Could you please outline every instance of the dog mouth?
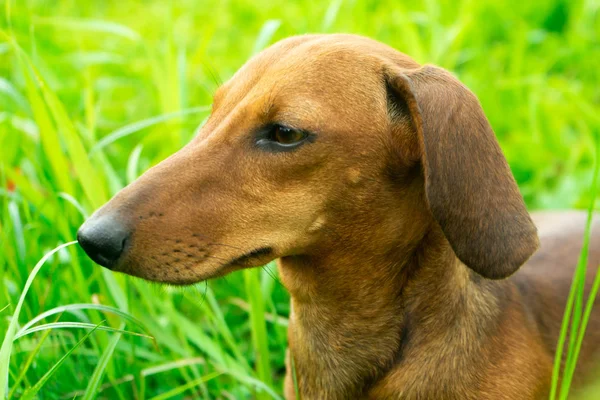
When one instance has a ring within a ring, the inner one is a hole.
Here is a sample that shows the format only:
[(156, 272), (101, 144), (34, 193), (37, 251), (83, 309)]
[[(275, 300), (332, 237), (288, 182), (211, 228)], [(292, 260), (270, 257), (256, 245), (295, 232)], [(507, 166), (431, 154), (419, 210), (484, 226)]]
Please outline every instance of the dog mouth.
[(208, 275), (202, 276), (197, 282), (224, 276), (232, 272), (243, 269), (255, 267), (260, 265), (264, 265), (271, 261), (275, 258), (275, 253), (273, 247), (261, 247), (234, 258), (222, 265), (214, 272)]
[[(179, 251), (176, 253), (182, 258), (177, 258), (163, 262), (158, 261), (156, 257), (151, 257), (148, 264), (142, 266), (138, 265), (120, 270), (121, 272), (150, 281), (181, 286), (191, 285), (208, 280), (221, 277), (238, 270), (266, 264), (275, 258), (275, 250), (271, 247), (260, 247), (239, 256), (228, 260), (214, 256), (209, 255), (192, 258), (183, 257)], [(209, 259), (217, 259), (225, 261), (223, 262), (206, 268), (202, 265)]]
[(249, 267), (254, 265), (258, 262), (259, 263), (273, 255), (273, 247), (262, 247), (251, 251), (233, 259), (224, 265), (222, 268), (226, 270), (235, 267)]

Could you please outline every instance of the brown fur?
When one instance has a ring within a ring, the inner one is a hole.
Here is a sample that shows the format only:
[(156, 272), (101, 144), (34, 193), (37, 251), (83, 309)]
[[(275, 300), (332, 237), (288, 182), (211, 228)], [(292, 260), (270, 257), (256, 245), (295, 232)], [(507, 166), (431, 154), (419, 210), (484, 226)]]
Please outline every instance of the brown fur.
[[(513, 274), (538, 248), (538, 237), (501, 150), (475, 96), (446, 71), (432, 66), (420, 66), (407, 56), (375, 41), (351, 35), (308, 35), (283, 40), (250, 60), (215, 95), (212, 115), (196, 139), (123, 190), (91, 219), (104, 215), (118, 216), (133, 233), (116, 270), (152, 280), (184, 285), (278, 259), (281, 279), (291, 295), (289, 342), (302, 399), (532, 399), (547, 396), (555, 347), (564, 306), (583, 235), (584, 216), (580, 213), (539, 215), (541, 248), (517, 274)], [(254, 146), (254, 132), (269, 123), (278, 123), (315, 133), (315, 139), (290, 152), (269, 153)], [(594, 354), (600, 341), (600, 321), (595, 310), (576, 375), (585, 377), (594, 365)], [(600, 264), (600, 232), (596, 229), (591, 244), (590, 267)], [(295, 398), (288, 358), (285, 392), (288, 399)]]

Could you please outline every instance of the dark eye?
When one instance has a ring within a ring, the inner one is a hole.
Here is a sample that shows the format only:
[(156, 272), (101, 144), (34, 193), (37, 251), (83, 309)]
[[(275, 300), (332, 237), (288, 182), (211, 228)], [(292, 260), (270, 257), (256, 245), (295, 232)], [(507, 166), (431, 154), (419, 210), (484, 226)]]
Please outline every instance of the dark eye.
[(312, 136), (309, 133), (302, 130), (284, 126), (282, 125), (272, 125), (260, 133), (257, 139), (257, 145), (265, 150), (274, 151), (291, 151), (303, 143)]
[(272, 129), (270, 139), (273, 141), (283, 145), (292, 145), (299, 142), (303, 141), (308, 136), (305, 132), (291, 128), (286, 127), (278, 125), (275, 125)]

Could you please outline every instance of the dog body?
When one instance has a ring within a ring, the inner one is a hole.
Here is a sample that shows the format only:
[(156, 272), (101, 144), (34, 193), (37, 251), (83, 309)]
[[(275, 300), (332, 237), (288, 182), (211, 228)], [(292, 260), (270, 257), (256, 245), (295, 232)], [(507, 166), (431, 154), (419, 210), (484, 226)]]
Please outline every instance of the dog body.
[[(540, 215), (541, 250), (516, 274), (538, 247), (538, 236), (506, 162), (475, 96), (446, 71), (432, 66), (420, 66), (410, 58), (378, 42), (351, 35), (307, 35), (283, 40), (253, 58), (217, 91), (210, 119), (191, 143), (129, 185), (84, 224), (77, 235), (82, 246), (96, 262), (115, 270), (157, 281), (186, 285), (278, 259), (281, 280), (291, 294), (288, 369), (285, 386), (286, 398), (296, 398), (291, 371), (295, 370), (302, 399), (532, 399), (547, 395), (559, 326), (583, 235), (584, 216), (580, 213)], [(577, 377), (591, 369), (600, 331), (599, 320), (593, 316)], [(600, 235), (592, 238), (590, 261), (592, 269), (600, 263)]]
[[(541, 248), (519, 272), (504, 281), (482, 280), (454, 258), (445, 243), (447, 259), (443, 261), (438, 258), (422, 264), (404, 286), (404, 330), (390, 369), (369, 391), (369, 398), (478, 399), (522, 399), (547, 398), (554, 354), (564, 308), (582, 241), (585, 217), (583, 213), (534, 214), (536, 223), (540, 222)], [(592, 356), (600, 342), (597, 312), (592, 321), (577, 372), (581, 374), (585, 369), (594, 367)], [(600, 235), (593, 236), (589, 266), (594, 267), (600, 265)], [(586, 280), (588, 292), (594, 277), (589, 274)], [(544, 226), (547, 220), (552, 220), (552, 227)]]
[[(458, 260), (441, 232), (429, 234), (412, 265), (403, 265), (404, 274), (394, 273), (401, 261), (353, 259), (350, 265), (337, 266), (343, 270), (362, 269), (363, 281), (349, 280), (347, 291), (337, 290), (322, 273), (333, 269), (308, 262), (304, 267), (321, 278), (312, 281), (328, 289), (302, 285), (301, 291), (325, 292), (327, 297), (344, 293), (337, 299), (316, 297), (313, 304), (296, 299), (304, 297), (292, 291), (293, 312), (290, 319), (289, 340), (303, 398), (444, 399), (540, 399), (548, 396), (554, 354), (565, 304), (584, 235), (585, 214), (581, 212), (536, 213), (533, 218), (540, 228), (541, 248), (519, 271), (506, 280), (494, 281), (481, 278)], [(597, 307), (589, 328), (576, 375), (594, 366), (593, 356), (600, 341)], [(593, 273), (600, 262), (600, 224), (596, 224), (590, 247), (586, 297), (593, 279)], [(286, 382), (286, 398), (295, 398), (292, 379), (289, 373)], [(286, 260), (281, 260), (280, 271), (283, 282), (289, 287), (286, 278)], [(298, 282), (311, 282), (303, 277)]]

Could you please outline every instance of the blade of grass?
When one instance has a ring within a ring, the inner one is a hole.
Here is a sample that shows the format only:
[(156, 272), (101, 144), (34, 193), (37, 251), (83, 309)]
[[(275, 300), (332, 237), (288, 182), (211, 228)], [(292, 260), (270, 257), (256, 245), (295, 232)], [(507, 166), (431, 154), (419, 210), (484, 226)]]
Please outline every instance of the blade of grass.
[(342, 4), (343, 4), (343, 0), (332, 0), (329, 5), (326, 11), (321, 27), (324, 32), (328, 32), (333, 25), (336, 19)]
[(132, 322), (147, 332), (148, 330), (142, 322), (129, 314), (113, 307), (102, 305), (82, 303), (83, 304), (71, 304), (69, 305), (56, 307), (37, 316), (24, 325), (17, 334), (22, 333), (38, 322), (50, 316), (57, 314), (61, 314), (65, 312), (72, 312), (78, 310), (93, 310), (102, 312), (106, 312), (118, 315), (130, 322)]
[(31, 74), (28, 68), (29, 63), (25, 61), (23, 52), (15, 43), (14, 48), (20, 55), (19, 59), (23, 76), (25, 80), (27, 96), (32, 109), (35, 121), (39, 129), (41, 142), (45, 156), (49, 162), (57, 185), (61, 190), (70, 194), (74, 194), (74, 188), (70, 178), (70, 172), (68, 166), (68, 162), (61, 145), (58, 133), (51, 119), (50, 114), (31, 77)]
[(139, 41), (141, 38), (140, 34), (127, 26), (113, 22), (101, 20), (87, 19), (78, 19), (54, 16), (49, 18), (41, 17), (34, 17), (33, 21), (36, 25), (45, 26), (50, 26), (62, 29), (67, 29), (79, 32), (107, 33), (122, 37), (134, 41)]
[(189, 366), (202, 364), (203, 365), (207, 363), (204, 358), (197, 357), (187, 359), (179, 360), (143, 369), (140, 373), (139, 399), (145, 400), (146, 382), (145, 378), (156, 374), (164, 372)]
[(175, 388), (169, 391), (159, 395), (151, 398), (150, 400), (164, 400), (178, 395), (200, 384), (208, 381), (222, 375), (222, 372), (214, 372), (212, 373), (183, 385)]
[[(267, 386), (272, 386), (272, 377), (270, 365), (267, 333), (266, 324), (264, 317), (266, 311), (263, 297), (259, 282), (259, 271), (255, 269), (253, 270), (247, 269), (243, 271), (247, 298), (250, 305), (250, 315), (252, 340), (256, 361), (256, 371), (259, 379), (263, 381)], [(256, 398), (261, 399), (265, 398), (265, 394), (258, 392)]]
[[(569, 349), (569, 354), (565, 366), (563, 379), (561, 384), (560, 399), (566, 399), (567, 398), (580, 351), (591, 311), (598, 288), (597, 287), (598, 275), (594, 281), (592, 290), (589, 294), (584, 315), (583, 316), (584, 320), (580, 322), (580, 317), (576, 319), (574, 314), (570, 333), (571, 337)], [(588, 212), (582, 249), (577, 267), (577, 273), (581, 275), (578, 291), (578, 300), (583, 302), (584, 288), (583, 284), (587, 265), (587, 261), (591, 236), (591, 226), (594, 215), (595, 203), (599, 192), (600, 178), (600, 138), (598, 138), (596, 145), (596, 158), (593, 178), (591, 198), (587, 211)]]
[(262, 381), (251, 376), (247, 375), (243, 375), (236, 371), (228, 370), (224, 370), (224, 374), (225, 373), (232, 376), (238, 381), (254, 388), (259, 389), (263, 391), (267, 394), (273, 399), (280, 400), (283, 398), (275, 392), (270, 386), (268, 386)]
[(196, 324), (186, 316), (176, 310), (164, 307), (162, 310), (165, 315), (169, 315), (174, 324), (181, 328), (189, 341), (194, 344), (211, 359), (215, 363), (227, 366), (232, 365), (231, 358), (218, 343), (205, 333), (203, 329)]
[[(36, 347), (30, 352), (28, 357), (25, 363), (20, 367), (21, 371), (14, 381), (13, 386), (8, 395), (9, 400), (13, 395), (18, 386), (25, 376), (34, 359), (35, 359), (43, 344), (51, 332), (50, 330), (46, 330), (41, 336), (37, 342)], [(57, 319), (61, 317), (58, 315)]]
[(166, 363), (143, 369), (140, 373), (141, 377), (146, 377), (150, 376), (171, 370), (186, 367), (192, 365), (205, 364), (206, 362), (204, 358), (198, 357), (178, 360)]
[[(96, 396), (101, 384), (104, 373), (106, 369), (118, 342), (120, 340), (122, 333), (116, 333), (111, 339), (107, 347), (103, 349), (103, 353), (90, 379), (84, 395), (82, 400), (93, 400)], [(118, 331), (121, 331), (124, 326), (123, 323)]]
[[(95, 328), (95, 324), (80, 322), (54, 322), (56, 323), (51, 323), (39, 325), (28, 329), (16, 334), (13, 339), (15, 340), (35, 332), (42, 331), (49, 329), (65, 329), (70, 328), (93, 329)], [(126, 330), (113, 328), (108, 326), (100, 326), (95, 329), (101, 331), (105, 331), (122, 334), (126, 334), (136, 336), (147, 338), (152, 340), (154, 339), (152, 336), (144, 334)]]
[(166, 121), (184, 116), (203, 113), (211, 110), (210, 106), (201, 106), (164, 114), (139, 121), (125, 126), (107, 135), (97, 142), (92, 148), (89, 153), (90, 156), (110, 144), (122, 138), (137, 132), (148, 127), (159, 124)]
[(580, 328), (578, 333), (574, 351), (575, 353), (574, 358), (575, 362), (569, 368), (565, 373), (565, 377), (563, 379), (561, 387), (561, 394), (564, 389), (564, 399), (568, 398), (569, 391), (576, 365), (579, 356), (586, 330), (591, 314), (592, 309), (600, 287), (600, 264), (596, 269), (596, 275), (587, 301)]
[(237, 361), (250, 371), (250, 368), (237, 343), (226, 322), (223, 314), (211, 289), (207, 289), (206, 294), (206, 300), (208, 301), (202, 303), (202, 307), (205, 313), (211, 313), (214, 317), (215, 324), (218, 330), (233, 353)]
[(71, 312), (79, 310), (92, 310), (114, 314), (115, 314), (135, 324), (148, 333), (148, 330), (142, 321), (117, 308), (96, 304), (81, 303), (83, 304), (71, 304), (64, 306), (60, 306), (44, 312), (39, 315), (24, 325), (19, 331), (20, 333), (25, 331), (42, 320), (56, 314), (61, 314), (65, 312)]
[(58, 197), (62, 198), (63, 199), (72, 205), (81, 215), (84, 219), (88, 219), (89, 215), (85, 210), (81, 204), (72, 196), (67, 193), (61, 192), (62, 193), (58, 193)]
[[(576, 339), (580, 328), (580, 323), (583, 311), (584, 294), (585, 286), (587, 263), (587, 258), (589, 247), (589, 238), (595, 200), (595, 196), (592, 196), (592, 200), (588, 212), (588, 217), (586, 223), (586, 227), (583, 246), (579, 256), (576, 272), (577, 276), (575, 280), (576, 290), (573, 309), (571, 317), (571, 324), (569, 334), (569, 343), (567, 351), (567, 356), (564, 373), (568, 373), (571, 365), (576, 364), (576, 358), (574, 358), (575, 351), (574, 351)], [(595, 188), (597, 183), (597, 179), (594, 174), (593, 192), (596, 192)], [(565, 382), (563, 376), (563, 386)]]
[(550, 395), (549, 396), (550, 400), (555, 400), (557, 395), (562, 359), (563, 350), (565, 345), (567, 335), (569, 328), (569, 324), (571, 316), (571, 313), (576, 294), (578, 273), (578, 270), (576, 269), (570, 291), (568, 296), (560, 332), (556, 350), (552, 375)]
[(16, 248), (19, 261), (23, 262), (25, 258), (26, 247), (25, 240), (23, 234), (23, 226), (22, 221), (17, 204), (13, 201), (10, 201), (8, 205), (8, 213), (10, 217), (13, 227), (14, 232), (14, 236), (16, 240)]
[(57, 221), (58, 224), (62, 222), (55, 217), (58, 213), (51, 199), (44, 195), (39, 188), (35, 186), (24, 176), (18, 173), (13, 169), (9, 168), (5, 170), (7, 177), (13, 181), (23, 198), (33, 206), (40, 213), (42, 218), (45, 218), (50, 221)]
[(108, 198), (103, 184), (91, 162), (77, 132), (62, 103), (53, 91), (49, 87), (47, 83), (28, 57), (23, 56), (37, 80), (39, 86), (47, 105), (51, 112), (57, 125), (62, 133), (72, 165), (76, 166), (74, 170), (85, 193), (94, 208), (99, 207), (108, 200)]
[(120, 284), (119, 281), (124, 283), (124, 277), (117, 277), (112, 271), (102, 268), (102, 275), (110, 293), (118, 307), (125, 312), (128, 311), (128, 303), (127, 298), (125, 292), (123, 288), (124, 284)]
[(12, 83), (5, 79), (0, 76), (0, 93), (4, 93), (8, 96), (13, 99), (14, 102), (18, 104), (20, 108), (24, 110), (28, 110), (28, 104), (24, 97), (19, 92)]
[[(126, 375), (112, 381), (103, 384), (99, 387), (98, 394), (100, 394), (110, 388), (117, 390), (117, 386), (118, 387), (126, 383), (131, 382), (135, 379), (134, 375), (130, 374)], [(60, 398), (64, 399), (75, 399), (85, 394), (85, 390), (76, 390), (65, 394)], [(98, 396), (102, 399), (107, 397)], [(130, 400), (128, 397), (124, 400)], [(140, 400), (140, 398), (136, 398), (136, 400)]]
[(264, 23), (254, 44), (252, 54), (256, 54), (265, 48), (271, 40), (278, 29), (281, 25), (281, 20), (269, 20)]
[(34, 386), (26, 390), (21, 399), (26, 400), (33, 400), (42, 387), (47, 381), (66, 360), (71, 354), (75, 350), (84, 343), (84, 341), (100, 326), (99, 324), (87, 333), (70, 349), (46, 372)]
[(13, 342), (16, 333), (18, 322), (18, 318), (20, 313), (27, 293), (35, 277), (46, 261), (56, 253), (66, 247), (75, 244), (77, 241), (73, 241), (58, 246), (44, 255), (34, 267), (29, 275), (24, 288), (14, 312), (5, 337), (0, 348), (0, 396), (6, 396), (8, 393), (8, 383), (9, 363), (12, 350)]
[(131, 153), (127, 163), (126, 174), (127, 178), (127, 182), (130, 183), (137, 179), (138, 175), (138, 168), (139, 160), (143, 147), (141, 144), (138, 144)]
[[(278, 325), (285, 328), (289, 328), (289, 319), (281, 316), (275, 313), (271, 312), (272, 313), (265, 313), (264, 318), (265, 316), (265, 321), (269, 322), (275, 325)], [(233, 297), (229, 299), (229, 303), (239, 308), (244, 311), (249, 312), (250, 308), (249, 304), (239, 298)]]

